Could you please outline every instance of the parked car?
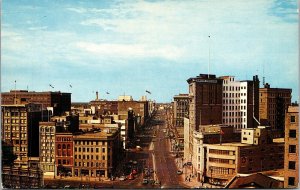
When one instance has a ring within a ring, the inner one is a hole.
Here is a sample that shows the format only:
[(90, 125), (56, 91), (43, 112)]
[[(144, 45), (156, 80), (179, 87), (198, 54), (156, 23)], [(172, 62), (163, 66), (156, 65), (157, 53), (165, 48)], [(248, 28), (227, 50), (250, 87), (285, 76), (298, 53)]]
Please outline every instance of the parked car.
[(192, 166), (192, 162), (187, 162), (186, 165), (191, 166)]
[(144, 178), (142, 182), (142, 184), (148, 184), (148, 179)]
[(119, 180), (121, 181), (125, 181), (126, 180), (126, 176), (120, 176)]
[(179, 175), (181, 175), (183, 172), (184, 171), (178, 170), (177, 173)]

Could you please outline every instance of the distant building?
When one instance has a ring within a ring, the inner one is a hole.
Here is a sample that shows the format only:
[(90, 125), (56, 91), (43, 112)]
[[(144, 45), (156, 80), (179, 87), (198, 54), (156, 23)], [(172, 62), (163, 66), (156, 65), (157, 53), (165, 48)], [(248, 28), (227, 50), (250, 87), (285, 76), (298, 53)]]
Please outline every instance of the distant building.
[(74, 157), (73, 138), (73, 134), (70, 132), (58, 132), (57, 130), (55, 137), (55, 145), (56, 149), (55, 160), (55, 176), (66, 175), (70, 175), (71, 177), (74, 172), (73, 167), (74, 161)]
[(118, 97), (118, 101), (133, 101), (133, 100), (132, 96), (128, 95), (122, 95)]
[(55, 166), (55, 141), (56, 127), (55, 122), (40, 122), (39, 125), (39, 140), (40, 166), (44, 173), (48, 172), (50, 175), (54, 176)]
[(33, 103), (40, 104), (42, 105), (42, 109), (45, 110), (49, 107), (53, 107), (53, 112), (55, 112), (50, 115), (60, 115), (66, 111), (71, 111), (71, 93), (55, 92), (37, 92), (25, 90), (12, 90), (9, 92), (2, 92), (1, 95), (1, 103), (2, 105), (7, 104), (18, 104)]
[(282, 134), (284, 133), (285, 117), (285, 113), (287, 110), (289, 105), (291, 105), (291, 97), (292, 89), (276, 88), (270, 88), (270, 86), (267, 82), (264, 87), (259, 89), (259, 119), (262, 120), (266, 120), (271, 127), (282, 132)]
[(116, 169), (117, 164), (121, 157), (120, 133), (118, 129), (106, 129), (104, 128), (99, 131), (93, 131), (86, 133), (78, 134), (74, 135), (74, 176), (83, 177), (85, 176), (89, 178), (98, 178), (102, 177), (107, 178), (111, 177)]
[(39, 147), (37, 146), (39, 143), (39, 122), (42, 117), (41, 104), (25, 103), (27, 104), (21, 104), (1, 105), (1, 111), (2, 119), (1, 123), (2, 127), (2, 140), (9, 144), (13, 146), (13, 151), (15, 155), (16, 153), (17, 158), (14, 162), (16, 166), (26, 166), (28, 161), (28, 157), (35, 157), (39, 156)]
[(239, 131), (245, 128), (251, 128), (255, 127), (259, 125), (259, 80), (257, 75), (253, 77), (252, 81), (248, 80), (242, 81), (235, 81), (235, 78), (232, 76), (224, 76), (219, 78), (223, 79), (223, 124), (227, 125), (232, 126)]
[(189, 117), (189, 100), (190, 102), (189, 94), (181, 94), (174, 96), (174, 104), (173, 108), (174, 118), (174, 123), (175, 127), (183, 127), (184, 125), (184, 117)]
[(284, 168), (284, 188), (298, 188), (299, 186), (299, 106), (290, 106), (287, 111), (285, 119), (285, 149)]

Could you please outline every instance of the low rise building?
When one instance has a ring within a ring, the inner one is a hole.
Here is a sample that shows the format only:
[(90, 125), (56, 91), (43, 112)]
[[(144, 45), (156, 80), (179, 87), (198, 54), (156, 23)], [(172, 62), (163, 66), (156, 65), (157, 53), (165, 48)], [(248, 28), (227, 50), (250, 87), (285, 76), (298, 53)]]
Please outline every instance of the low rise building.
[(92, 131), (84, 133), (74, 135), (74, 175), (79, 177), (86, 176), (89, 178), (99, 178), (103, 177), (106, 178), (111, 177), (116, 169), (117, 164), (121, 157), (120, 133), (119, 129), (113, 128), (102, 128), (101, 131)]
[[(207, 169), (205, 173), (206, 175), (206, 180), (212, 183), (224, 185), (228, 182), (228, 180), (234, 176), (239, 173), (246, 174), (265, 171), (270, 170), (281, 169), (283, 168), (284, 148), (284, 143), (282, 138), (280, 139), (273, 139), (272, 142), (267, 141), (259, 140), (259, 138), (256, 145), (255, 142), (243, 140), (240, 142), (233, 143), (213, 144), (206, 144), (207, 150)], [(269, 129), (261, 127), (260, 134), (263, 140), (267, 134), (267, 133), (261, 131)], [(257, 136), (257, 132), (254, 128), (251, 134), (250, 132), (250, 136)], [(245, 131), (249, 136), (249, 129), (242, 129), (242, 135)], [(251, 138), (255, 139), (254, 137)]]

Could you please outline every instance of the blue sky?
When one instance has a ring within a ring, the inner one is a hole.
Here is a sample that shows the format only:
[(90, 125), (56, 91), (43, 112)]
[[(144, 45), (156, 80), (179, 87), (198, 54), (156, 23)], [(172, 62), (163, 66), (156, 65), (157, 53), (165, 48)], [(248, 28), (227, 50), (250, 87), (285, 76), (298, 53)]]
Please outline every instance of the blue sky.
[[(17, 89), (28, 89), (34, 91), (47, 91), (51, 90), (68, 92), (72, 92), (72, 101), (89, 101), (95, 98), (95, 91), (99, 91), (100, 98), (114, 99), (123, 94), (132, 95), (137, 101), (148, 90), (153, 93), (147, 97), (158, 102), (171, 101), (173, 96), (179, 93), (188, 93), (187, 79), (208, 72), (209, 44), (211, 51), (210, 60), (211, 64), (210, 71), (218, 76), (225, 75), (233, 75), (238, 80), (251, 79), (253, 75), (258, 74), (262, 83), (263, 72), (268, 83), (273, 87), (284, 88), (293, 88), (293, 100), (299, 99), (298, 56), (298, 12), (297, 1), (291, 0), (253, 0), (249, 1), (239, 0), (234, 0), (142, 1), (105, 1), (87, 0), (83, 1), (69, 0), (2, 0), (1, 45), (1, 91), (8, 91), (14, 88), (14, 81), (17, 80)], [(54, 85), (53, 90), (48, 84)]]

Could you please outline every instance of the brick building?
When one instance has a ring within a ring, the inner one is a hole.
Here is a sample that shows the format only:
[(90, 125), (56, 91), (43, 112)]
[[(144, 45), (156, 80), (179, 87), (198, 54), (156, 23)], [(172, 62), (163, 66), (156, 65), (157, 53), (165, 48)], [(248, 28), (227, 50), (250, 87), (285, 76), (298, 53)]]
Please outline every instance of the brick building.
[(284, 188), (298, 188), (299, 186), (299, 106), (290, 106), (287, 111), (285, 119), (285, 148), (284, 167)]
[(189, 115), (189, 103), (190, 99), (188, 94), (180, 94), (175, 96), (174, 97), (174, 103), (173, 107), (174, 119), (174, 125), (177, 127), (183, 127), (184, 125), (184, 117), (188, 117)]
[(63, 175), (72, 175), (73, 173), (73, 166), (74, 162), (73, 155), (73, 134), (70, 132), (57, 132), (55, 136), (55, 160), (56, 176)]
[(33, 103), (40, 104), (42, 105), (42, 109), (45, 110), (49, 107), (53, 107), (53, 111), (52, 115), (59, 115), (65, 112), (66, 111), (70, 111), (71, 109), (71, 93), (53, 92), (39, 92), (24, 90), (12, 90), (9, 92), (2, 92), (1, 95), (1, 104), (18, 104)]
[(274, 129), (281, 131), (283, 135), (284, 130), (285, 120), (285, 112), (286, 112), (289, 105), (291, 105), (291, 97), (292, 89), (276, 88), (270, 88), (270, 84), (266, 83), (263, 88), (259, 88), (259, 119), (262, 120), (266, 120), (270, 126)]
[(187, 81), (189, 85), (189, 96), (191, 100), (189, 107), (189, 111), (190, 125), (192, 129), (198, 131), (199, 129), (199, 125), (222, 124), (222, 87), (223, 79), (216, 78), (216, 76), (214, 75), (201, 74), (194, 78), (189, 78)]
[(39, 143), (39, 122), (41, 119), (41, 105), (30, 103), (25, 104), (21, 104), (3, 105), (1, 107), (1, 113), (2, 137), (3, 141), (13, 146), (13, 151), (15, 155), (16, 153), (17, 158), (15, 161), (15, 165), (18, 166), (27, 165), (28, 157), (34, 157), (39, 156), (39, 147), (37, 146)]

